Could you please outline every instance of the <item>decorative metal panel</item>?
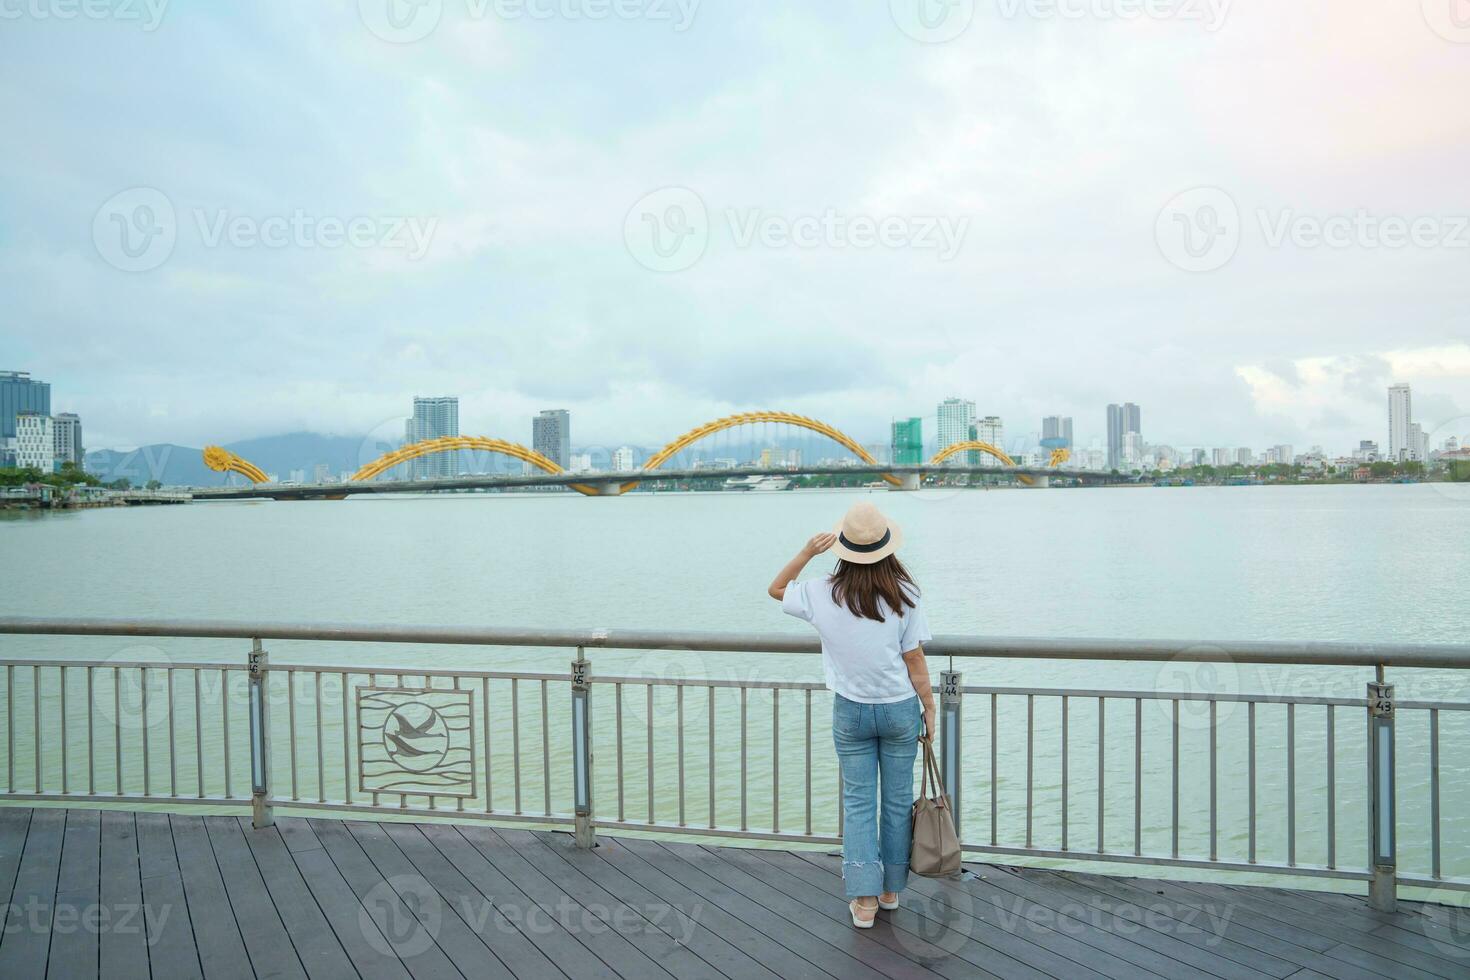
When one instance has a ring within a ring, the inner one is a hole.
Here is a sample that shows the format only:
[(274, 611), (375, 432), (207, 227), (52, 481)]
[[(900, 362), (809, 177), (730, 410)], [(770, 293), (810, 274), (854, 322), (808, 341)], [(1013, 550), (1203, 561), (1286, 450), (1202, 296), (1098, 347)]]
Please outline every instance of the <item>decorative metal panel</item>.
[(361, 792), (460, 797), (475, 797), (474, 704), (471, 690), (383, 688), (364, 687), (357, 690), (359, 785)]

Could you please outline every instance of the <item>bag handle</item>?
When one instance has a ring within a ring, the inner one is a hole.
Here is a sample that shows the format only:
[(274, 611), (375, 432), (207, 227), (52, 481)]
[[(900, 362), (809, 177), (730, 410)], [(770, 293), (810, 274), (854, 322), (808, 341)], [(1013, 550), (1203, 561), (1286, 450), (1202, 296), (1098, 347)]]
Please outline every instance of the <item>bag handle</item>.
[(931, 740), (924, 740), (924, 769), (921, 784), (921, 798), (928, 798), (929, 794), (928, 784), (931, 773), (933, 777), (934, 785), (940, 797), (947, 796), (947, 791), (943, 782), (938, 764), (934, 754)]

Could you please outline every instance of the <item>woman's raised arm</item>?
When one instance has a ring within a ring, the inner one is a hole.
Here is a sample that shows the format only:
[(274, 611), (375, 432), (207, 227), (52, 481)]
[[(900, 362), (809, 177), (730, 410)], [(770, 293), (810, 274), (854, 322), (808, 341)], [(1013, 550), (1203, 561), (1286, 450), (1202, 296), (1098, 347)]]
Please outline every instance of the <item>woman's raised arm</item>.
[(836, 542), (836, 534), (829, 532), (822, 532), (812, 537), (802, 548), (781, 570), (768, 589), (768, 595), (779, 601), (783, 599), (787, 585), (796, 578), (812, 558), (828, 550)]

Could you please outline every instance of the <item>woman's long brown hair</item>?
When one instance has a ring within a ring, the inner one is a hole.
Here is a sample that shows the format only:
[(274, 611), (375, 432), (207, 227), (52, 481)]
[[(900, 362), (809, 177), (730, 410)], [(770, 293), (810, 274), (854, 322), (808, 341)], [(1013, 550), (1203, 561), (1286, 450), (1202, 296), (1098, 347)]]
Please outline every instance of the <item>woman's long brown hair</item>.
[(879, 599), (900, 617), (904, 616), (904, 608), (916, 606), (913, 596), (919, 591), (906, 569), (895, 555), (890, 555), (875, 563), (861, 564), (839, 560), (837, 567), (831, 577), (833, 602), (846, 606), (852, 614), (881, 622), (885, 619)]

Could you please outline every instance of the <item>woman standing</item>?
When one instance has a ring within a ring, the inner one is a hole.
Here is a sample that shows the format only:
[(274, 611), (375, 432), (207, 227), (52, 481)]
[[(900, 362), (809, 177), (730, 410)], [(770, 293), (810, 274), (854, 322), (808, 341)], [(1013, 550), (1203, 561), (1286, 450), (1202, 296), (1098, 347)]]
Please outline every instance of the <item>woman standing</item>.
[[(934, 730), (935, 706), (922, 644), (931, 638), (920, 603), (919, 590), (895, 554), (902, 540), (900, 531), (869, 502), (854, 504), (833, 533), (816, 534), (780, 572), (768, 592), (782, 603), (783, 611), (813, 624), (821, 639), (826, 685), (834, 694), (833, 733), (843, 784), (844, 829), (843, 876), (853, 922), (859, 928), (872, 928), (878, 908), (895, 909), (908, 877), (914, 766), (918, 739), (929, 740)], [(800, 582), (795, 579), (813, 558), (830, 549), (840, 559), (832, 574)]]

